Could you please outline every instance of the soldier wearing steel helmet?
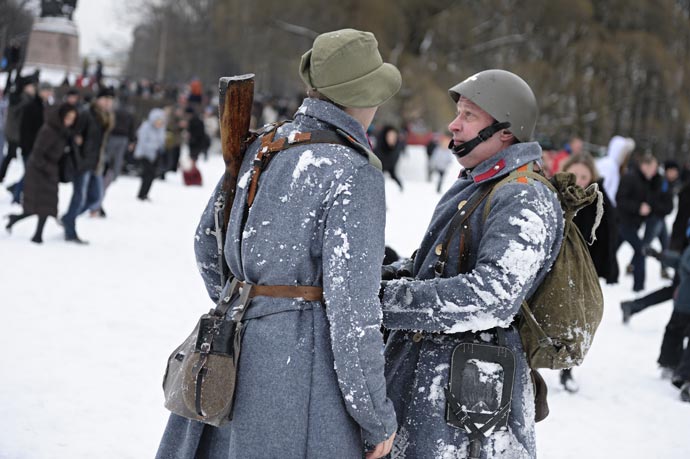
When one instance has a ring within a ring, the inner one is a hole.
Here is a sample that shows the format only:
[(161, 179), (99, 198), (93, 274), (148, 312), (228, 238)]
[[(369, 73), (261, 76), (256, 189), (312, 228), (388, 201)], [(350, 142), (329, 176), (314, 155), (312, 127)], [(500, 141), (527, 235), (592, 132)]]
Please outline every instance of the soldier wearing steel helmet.
[[(529, 85), (515, 74), (502, 70), (486, 70), (470, 77), (450, 89), (450, 96), (456, 105), (457, 115), (448, 126), (452, 136), (450, 146), (464, 169), (458, 179), (438, 203), (425, 235), (407, 271), (386, 269), (384, 273), (394, 273), (383, 287), (384, 326), (391, 330), (386, 349), (388, 395), (394, 402), (399, 428), (392, 453), (393, 458), (479, 457), (484, 458), (532, 458), (536, 456), (535, 431), (535, 393), (530, 370), (514, 323), (522, 302), (533, 293), (556, 258), (562, 239), (564, 222), (557, 196), (540, 182), (525, 177), (491, 188), (512, 172), (525, 170), (538, 172), (542, 149), (532, 139), (537, 117), (537, 102)], [(459, 370), (451, 367), (459, 343), (485, 344), (493, 349), (506, 348), (514, 355), (514, 376), (511, 382), (505, 366), (494, 372), (497, 364), (479, 359)], [(448, 411), (454, 397), (463, 398), (468, 394), (479, 397), (472, 406), (467, 402), (458, 403), (458, 411), (498, 412), (501, 403), (504, 425), (489, 426), (478, 435), (475, 427), (450, 423)], [(473, 373), (478, 384), (458, 394), (449, 384), (451, 376), (472, 382)], [(465, 211), (475, 202), (480, 203), (455, 232), (451, 232)], [(494, 190), (488, 205), (478, 196), (490, 189)], [(501, 396), (504, 386), (510, 383), (508, 397)]]

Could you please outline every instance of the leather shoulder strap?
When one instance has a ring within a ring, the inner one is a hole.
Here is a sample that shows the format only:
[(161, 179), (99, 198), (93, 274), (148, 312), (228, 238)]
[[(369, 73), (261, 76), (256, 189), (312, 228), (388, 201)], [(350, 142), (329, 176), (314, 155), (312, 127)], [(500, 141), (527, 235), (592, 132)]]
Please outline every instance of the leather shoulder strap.
[(248, 194), (247, 204), (251, 208), (257, 191), (258, 183), (262, 171), (266, 169), (273, 156), (279, 152), (297, 146), (320, 143), (327, 144), (343, 145), (354, 149), (368, 157), (369, 162), (380, 170), (382, 169), (380, 161), (371, 150), (364, 146), (351, 136), (341, 129), (336, 129), (336, 131), (321, 130), (306, 132), (295, 132), (286, 137), (282, 137), (274, 141), (277, 128), (266, 131), (261, 137), (261, 144), (253, 165), (252, 177)]
[(556, 188), (552, 185), (548, 179), (539, 173), (528, 170), (524, 170), (521, 168), (512, 172), (500, 181), (496, 183), (492, 191), (489, 195), (484, 208), (483, 217), (484, 222), (488, 218), (491, 202), (496, 191), (506, 184), (511, 182), (515, 182), (528, 184), (530, 183), (528, 179), (539, 181), (548, 187), (554, 193), (558, 194)]
[(464, 200), (459, 203), (458, 210), (453, 217), (444, 238), (444, 242), (436, 246), (435, 251), (439, 258), (434, 266), (436, 277), (440, 277), (444, 274), (446, 265), (448, 258), (448, 252), (451, 241), (455, 234), (460, 230), (460, 272), (463, 272), (463, 265), (468, 257), (469, 253), (465, 243), (469, 235), (469, 229), (466, 224), (467, 221), (477, 208), (491, 192), (493, 188), (493, 184), (489, 183), (481, 187), (471, 196), (469, 200)]

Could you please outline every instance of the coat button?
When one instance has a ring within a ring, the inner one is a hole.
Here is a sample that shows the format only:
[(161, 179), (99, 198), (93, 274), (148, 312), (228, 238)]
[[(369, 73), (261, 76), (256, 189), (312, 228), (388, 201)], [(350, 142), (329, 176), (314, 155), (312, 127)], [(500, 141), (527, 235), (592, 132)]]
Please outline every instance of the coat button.
[(443, 248), (443, 244), (438, 244), (435, 249), (435, 251), (436, 255), (440, 256), (442, 253)]
[(423, 334), (420, 332), (416, 332), (413, 336), (412, 338), (413, 342), (417, 343), (421, 341), (423, 337)]
[(458, 210), (462, 209), (466, 204), (467, 202), (466, 200), (462, 200), (458, 205)]

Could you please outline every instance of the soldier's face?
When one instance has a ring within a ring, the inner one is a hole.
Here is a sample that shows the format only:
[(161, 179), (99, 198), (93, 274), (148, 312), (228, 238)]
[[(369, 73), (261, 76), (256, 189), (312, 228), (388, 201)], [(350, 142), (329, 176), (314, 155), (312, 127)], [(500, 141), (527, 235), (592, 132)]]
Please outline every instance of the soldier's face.
[[(448, 127), (453, 137), (454, 144), (458, 145), (471, 140), (475, 138), (481, 130), (493, 124), (494, 120), (489, 114), (468, 99), (461, 97), (456, 104), (457, 114), (454, 120), (450, 123)], [(503, 142), (500, 138), (502, 131), (500, 131), (486, 141), (479, 144), (467, 155), (461, 158), (458, 158), (458, 162), (466, 169), (470, 169), (491, 157), (504, 148)]]

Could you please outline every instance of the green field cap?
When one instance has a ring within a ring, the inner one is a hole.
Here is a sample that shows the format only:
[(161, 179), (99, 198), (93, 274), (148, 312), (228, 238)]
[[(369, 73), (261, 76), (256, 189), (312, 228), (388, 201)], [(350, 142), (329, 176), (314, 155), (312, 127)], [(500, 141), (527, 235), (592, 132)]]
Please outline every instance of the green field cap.
[(302, 56), (300, 67), (301, 78), (309, 87), (315, 89), (339, 105), (357, 108), (378, 107), (398, 92), (401, 86), (401, 76), (399, 70), (392, 64), (384, 63), (378, 49), (378, 43), (373, 34), (352, 29), (344, 29), (322, 34), (316, 38), (311, 49)]

